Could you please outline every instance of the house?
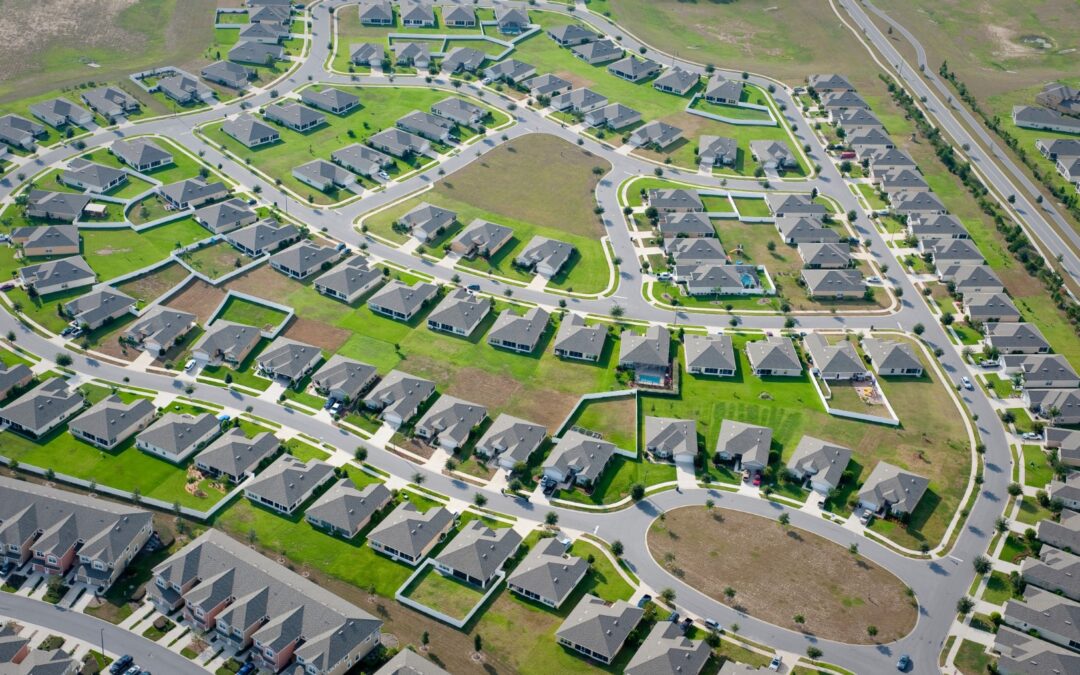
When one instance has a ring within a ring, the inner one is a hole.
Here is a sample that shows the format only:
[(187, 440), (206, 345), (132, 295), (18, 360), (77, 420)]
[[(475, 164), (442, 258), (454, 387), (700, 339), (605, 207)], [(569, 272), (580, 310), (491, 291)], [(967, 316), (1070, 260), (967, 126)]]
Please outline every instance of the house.
[(965, 296), (970, 293), (1003, 293), (1004, 289), (1002, 282), (995, 272), (988, 265), (958, 265), (946, 270), (939, 271), (939, 278), (961, 295)]
[(507, 560), (516, 552), (522, 541), (522, 537), (512, 528), (492, 529), (480, 520), (472, 520), (454, 537), (434, 559), (434, 567), (445, 575), (482, 588), (487, 588), (493, 583)]
[(18, 115), (8, 114), (0, 117), (0, 141), (18, 149), (32, 152), (36, 146), (36, 139), (46, 136), (46, 127)]
[(310, 374), (323, 359), (321, 350), (317, 347), (287, 338), (278, 336), (258, 357), (257, 361), (259, 373), (273, 380), (282, 380), (289, 386), (294, 386)]
[(1067, 115), (1080, 115), (1080, 90), (1059, 82), (1052, 82), (1046, 84), (1042, 90), (1034, 97), (1037, 104)]
[(431, 113), (437, 117), (462, 126), (476, 128), (481, 126), (488, 113), (484, 108), (463, 99), (455, 97), (449, 97), (434, 104), (430, 107)]
[(700, 237), (711, 238), (716, 236), (716, 232), (708, 215), (702, 212), (691, 211), (685, 212), (664, 213), (660, 215), (657, 226), (658, 233), (665, 242), (679, 238), (695, 238)]
[(768, 466), (772, 440), (772, 430), (767, 427), (724, 419), (721, 424), (716, 447), (716, 457), (721, 460), (734, 462), (744, 470), (754, 472), (761, 472)]
[(28, 217), (56, 221), (72, 222), (80, 218), (92, 200), (89, 196), (81, 194), (65, 192), (54, 192), (42, 190), (32, 189), (27, 197), (25, 212)]
[(413, 111), (396, 121), (396, 126), (400, 129), (430, 141), (445, 144), (451, 143), (453, 138), (454, 123), (450, 121), (431, 114), (418, 111)]
[(32, 289), (40, 296), (45, 296), (65, 290), (72, 290), (94, 284), (97, 276), (81, 256), (72, 256), (23, 267), (18, 270), (19, 281), (26, 289)]
[(487, 408), (449, 395), (441, 395), (415, 425), (414, 432), (416, 436), (451, 452), (455, 452), (466, 444), (471, 434), (487, 417)]
[(609, 104), (607, 98), (587, 88), (579, 88), (552, 96), (549, 103), (553, 110), (584, 115), (593, 110)]
[(30, 639), (19, 634), (20, 627), (12, 621), (5, 624), (0, 629), (0, 663), (21, 664), (30, 654)]
[(916, 214), (908, 219), (906, 223), (908, 234), (921, 240), (968, 239), (970, 235), (966, 228), (958, 218), (950, 214), (941, 215), (941, 214), (923, 217)]
[(926, 182), (917, 170), (908, 168), (898, 168), (886, 171), (876, 177), (876, 181), (880, 188), (887, 196), (900, 191), (924, 191), (929, 189)]
[(623, 600), (609, 603), (592, 594), (587, 594), (578, 603), (556, 631), (556, 638), (560, 644), (604, 664), (610, 664), (614, 659), (643, 616), (644, 610)]
[(344, 115), (355, 108), (360, 104), (359, 96), (334, 87), (326, 87), (319, 90), (310, 87), (303, 90), (301, 94), (301, 101), (309, 106), (337, 115)]
[(183, 210), (190, 208), (196, 208), (215, 200), (224, 198), (228, 196), (228, 189), (224, 183), (220, 181), (209, 183), (199, 178), (182, 180), (159, 188), (159, 193), (164, 200), (175, 209)]
[(433, 310), (428, 316), (427, 323), (429, 329), (446, 332), (463, 337), (467, 337), (471, 335), (489, 313), (491, 309), (491, 301), (478, 297), (463, 288), (457, 288), (446, 296)]
[(378, 268), (369, 267), (366, 258), (357, 256), (349, 258), (342, 264), (330, 269), (314, 280), (313, 285), (318, 292), (350, 304), (354, 302), (381, 284), (384, 277)]
[(1014, 107), (1012, 111), (1012, 118), (1015, 125), (1022, 128), (1070, 133), (1080, 133), (1080, 119), (1070, 117), (1049, 109), (1040, 107), (1023, 105)]
[(370, 409), (381, 411), (381, 419), (396, 428), (414, 417), (423, 403), (427, 401), (436, 390), (433, 382), (393, 369), (373, 388), (363, 400), (364, 405)]
[(813, 333), (805, 336), (804, 341), (814, 372), (825, 380), (857, 380), (870, 379), (870, 374), (850, 341), (843, 339), (831, 344), (819, 334)]
[(141, 317), (121, 334), (124, 341), (158, 358), (182, 340), (195, 325), (196, 315), (159, 305)]
[(335, 247), (319, 245), (309, 241), (303, 241), (270, 257), (270, 266), (288, 276), (295, 279), (304, 279), (317, 272), (326, 270), (341, 257), (341, 251)]
[(643, 336), (628, 330), (622, 332), (618, 367), (635, 371), (635, 377), (638, 382), (649, 384), (663, 384), (659, 381), (653, 381), (670, 374), (670, 332), (664, 325), (650, 325)]
[(63, 97), (59, 97), (38, 102), (29, 106), (30, 113), (50, 126), (58, 128), (63, 127), (69, 124), (84, 127), (88, 127), (94, 122), (93, 113)]
[(790, 338), (777, 336), (746, 343), (746, 353), (754, 374), (759, 377), (779, 376), (790, 377), (799, 377), (802, 373), (802, 364), (795, 349), (794, 344)]
[(298, 507), (312, 497), (319, 488), (334, 480), (334, 468), (327, 463), (314, 459), (304, 462), (290, 455), (283, 455), (273, 462), (253, 480), (247, 483), (244, 491), (245, 497), (255, 503), (287, 515), (295, 512)]
[(303, 133), (327, 123), (326, 117), (320, 112), (296, 102), (283, 104), (271, 104), (265, 107), (263, 115), (267, 119), (299, 133)]
[(849, 245), (829, 242), (820, 243), (798, 243), (798, 251), (803, 260), (806, 267), (810, 269), (843, 269), (851, 266), (852, 262)]
[(590, 437), (576, 431), (568, 431), (559, 439), (543, 465), (543, 474), (557, 483), (591, 485), (600, 477), (614, 455), (616, 448), (612, 443)]
[(1080, 157), (1062, 157), (1057, 160), (1056, 166), (1059, 173), (1068, 181), (1075, 184), (1080, 183)]
[(573, 55), (589, 64), (594, 66), (617, 60), (623, 57), (624, 53), (623, 49), (610, 39), (602, 39), (588, 42), (572, 47), (571, 51)]
[(144, 510), (91, 496), (3, 476), (0, 480), (0, 520), (3, 524), (5, 545), (0, 553), (0, 561), (13, 564), (16, 569), (29, 562), (32, 573), (50, 576), (66, 576), (74, 571), (74, 581), (91, 585), (96, 593), (104, 593), (123, 573), (153, 533), (153, 515)]
[(435, 298), (438, 293), (438, 288), (433, 284), (417, 281), (411, 287), (400, 280), (394, 279), (377, 291), (367, 302), (369, 309), (384, 316), (398, 320), (408, 322), (431, 300)]
[(445, 26), (458, 28), (475, 27), (477, 23), (475, 12), (472, 8), (462, 5), (448, 5), (443, 7), (442, 14), (442, 19)]
[(558, 610), (589, 571), (589, 565), (584, 559), (566, 554), (566, 545), (556, 537), (540, 539), (521, 561), (507, 579), (507, 586), (510, 591), (528, 599)]
[(718, 264), (727, 261), (728, 257), (719, 240), (714, 237), (677, 237), (664, 239), (664, 247), (669, 256), (673, 258), (677, 267), (692, 266), (703, 264)]
[(910, 217), (916, 215), (921, 217), (926, 216), (943, 215), (947, 213), (947, 209), (937, 197), (930, 190), (902, 190), (889, 195), (889, 200), (894, 214)]
[(716, 105), (738, 105), (741, 101), (743, 90), (743, 86), (741, 82), (728, 79), (718, 73), (714, 73), (709, 79), (706, 86), (704, 96), (706, 102)]
[(421, 513), (412, 502), (405, 502), (397, 507), (367, 534), (367, 543), (373, 550), (415, 567), (425, 558), (430, 551), (449, 531), (455, 523), (455, 515), (442, 506), (434, 506)]
[(984, 324), (984, 335), (988, 344), (1002, 354), (1045, 354), (1050, 352), (1050, 346), (1038, 328), (1033, 324), (1022, 322), (993, 322)]
[(860, 271), (852, 269), (805, 269), (800, 273), (810, 298), (857, 299), (864, 297), (867, 287)]
[(839, 486), (853, 453), (849, 448), (810, 436), (802, 436), (786, 466), (789, 471), (800, 481), (809, 482), (812, 489), (822, 495), (827, 495)]
[(765, 171), (777, 171), (782, 172), (786, 170), (798, 167), (798, 162), (786, 142), (778, 141), (752, 140), (750, 144), (751, 155), (761, 166)]
[(496, 6), (495, 11), (495, 19), (501, 33), (508, 35), (517, 35), (527, 30), (530, 24), (526, 9), (511, 7), (501, 4)]
[(265, 3), (261, 5), (257, 3), (251, 3), (257, 5), (248, 13), (248, 19), (250, 23), (264, 23), (277, 24), (285, 26), (290, 25), (292, 18), (292, 12), (291, 3), (287, 0), (279, 0), (280, 4), (275, 4)]
[(96, 193), (105, 193), (127, 182), (128, 176), (126, 171), (121, 170), (95, 163), (82, 158), (77, 158), (70, 161), (60, 175), (61, 182), (68, 186)]
[[(1048, 519), (1041, 520), (1036, 525), (1037, 539), (1047, 545), (1069, 552), (1080, 551), (1080, 512), (1063, 509), (1058, 522)], [(1080, 446), (1080, 438), (1076, 438), (1080, 433), (1075, 431), (1056, 429), (1073, 435), (1075, 439), (1072, 447)], [(1049, 442), (1050, 435), (1048, 432), (1047, 437)], [(1051, 428), (1047, 432), (1055, 429)]]
[[(1067, 648), (1075, 649), (1076, 645), (1080, 645), (1080, 603), (1062, 597), (1029, 585), (1024, 591), (1022, 600), (1012, 599), (1006, 601), (1002, 618), (1005, 625)], [(1078, 665), (1080, 665), (1080, 655), (1078, 655)]]
[(598, 362), (604, 350), (608, 332), (606, 328), (600, 325), (589, 326), (583, 317), (577, 314), (571, 313), (564, 316), (560, 324), (559, 329), (554, 340), (554, 354), (561, 358)]
[(541, 445), (547, 437), (547, 431), (545, 427), (503, 413), (498, 416), (493, 423), (478, 441), (474, 451), (478, 456), (497, 460), (498, 466), (506, 470), (512, 470), (520, 463), (527, 463), (530, 457)]
[(368, 139), (368, 143), (376, 149), (393, 156), (404, 159), (408, 159), (414, 155), (427, 155), (431, 153), (431, 145), (427, 140), (394, 127), (386, 129), (375, 134)]
[(860, 127), (851, 131), (846, 138), (848, 145), (856, 154), (860, 161), (869, 159), (879, 152), (895, 147), (892, 139), (881, 129), (877, 127)]
[(657, 148), (663, 150), (669, 147), (683, 138), (682, 129), (658, 120), (654, 120), (634, 130), (631, 135), (628, 142), (635, 147)]
[(996, 669), (1003, 675), (1027, 675), (1033, 673), (1064, 673), (1073, 672), (1080, 668), (1080, 656), (1073, 651), (1059, 647), (1029, 634), (1018, 632), (1007, 626), (1001, 626), (995, 635), (993, 650), (1001, 655), (997, 659)]
[(215, 98), (214, 91), (194, 77), (181, 73), (177, 73), (158, 79), (156, 86), (164, 95), (181, 105), (192, 105), (212, 102)]
[(240, 251), (251, 257), (256, 258), (268, 253), (276, 251), (300, 238), (300, 230), (292, 224), (281, 224), (271, 218), (267, 218), (259, 221), (254, 224), (232, 232), (226, 235), (226, 240)]
[(974, 292), (965, 294), (963, 300), (963, 310), (969, 321), (980, 322), (1016, 322), (1021, 320), (1022, 316), (1010, 298), (1002, 292), (996, 292), (980, 293)]
[(1076, 511), (1080, 510), (1080, 473), (1072, 472), (1066, 474), (1065, 480), (1055, 479), (1049, 484), (1047, 491), (1051, 500), (1059, 499), (1066, 508)]
[(442, 72), (452, 74), (460, 72), (475, 73), (488, 58), (486, 53), (477, 49), (469, 47), (454, 47), (448, 51), (442, 60), (441, 67)]
[(869, 109), (869, 105), (860, 95), (853, 91), (831, 91), (823, 93), (819, 96), (819, 107), (829, 113), (830, 118), (839, 111), (856, 108)]
[(690, 212), (704, 212), (705, 208), (698, 192), (693, 190), (679, 188), (667, 189), (652, 188), (647, 191), (646, 198), (647, 204), (661, 213)]
[(93, 110), (99, 114), (112, 124), (123, 121), (127, 115), (139, 112), (141, 105), (140, 101), (118, 87), (110, 86), (103, 86), (81, 92), (80, 99)]
[(47, 434), (83, 408), (86, 402), (81, 393), (68, 387), (66, 379), (55, 377), (43, 382), (4, 407), (0, 412), (0, 421), (7, 429), (32, 438), (40, 438)]
[(92, 331), (101, 327), (107, 323), (130, 313), (135, 309), (136, 300), (116, 289), (108, 286), (103, 286), (87, 294), (66, 303), (63, 307), (65, 315), (71, 318), (76, 325), (81, 326), (86, 330)]
[(239, 42), (229, 50), (227, 55), (229, 61), (267, 66), (271, 65), (277, 61), (285, 60), (285, 51), (281, 45), (246, 40)]
[(314, 675), (337, 675), (351, 669), (379, 644), (381, 621), (330, 591), (276, 563), (219, 531), (210, 529), (153, 569), (154, 581), (146, 585), (151, 602), (161, 613), (170, 614), (182, 608), (177, 616), (201, 634), (209, 630), (219, 645), (238, 651), (248, 650), (257, 670), (302, 672)]
[(213, 322), (192, 348), (192, 357), (198, 361), (215, 365), (225, 363), (235, 367), (242, 363), (258, 343), (261, 338), (260, 330), (255, 327), (220, 320)]
[(423, 658), (410, 648), (406, 647), (400, 651), (382, 667), (375, 671), (375, 675), (451, 675), (448, 671)]
[(258, 220), (258, 216), (242, 199), (233, 198), (228, 200), (200, 208), (193, 214), (195, 219), (214, 234), (225, 234), (244, 226), (252, 224)]
[(1005, 374), (1010, 375), (1017, 373), (1022, 373), (1025, 388), (1073, 388), (1080, 387), (1080, 377), (1065, 358), (1058, 354), (1025, 354), (1002, 356)]
[(360, 21), (362, 25), (369, 26), (393, 26), (395, 21), (393, 8), (389, 0), (371, 0), (371, 1), (360, 4), (359, 11)]
[(355, 190), (357, 186), (357, 180), (355, 175), (336, 165), (321, 159), (317, 159), (292, 169), (292, 175), (302, 182), (318, 190), (325, 192), (335, 189), (344, 189)]
[(564, 79), (553, 74), (544, 74), (532, 78), (522, 83), (533, 97), (550, 97), (567, 92), (573, 87), (572, 83)]
[(312, 376), (312, 384), (315, 390), (331, 400), (348, 404), (357, 401), (379, 378), (374, 366), (335, 354)]
[(214, 478), (227, 480), (236, 485), (253, 476), (263, 464), (272, 458), (281, 448), (280, 442), (271, 432), (261, 432), (250, 438), (238, 427), (233, 427), (212, 442), (195, 457), (194, 463), (198, 470)]
[(336, 163), (357, 174), (371, 178), (375, 177), (380, 171), (384, 171), (393, 167), (395, 163), (393, 158), (385, 154), (361, 144), (352, 144), (331, 153), (331, 160)]
[(965, 264), (984, 264), (984, 258), (979, 250), (970, 239), (943, 239), (929, 242), (929, 246), (925, 246), (928, 240), (924, 240), (924, 247), (930, 251), (934, 258), (935, 266), (945, 266)]
[(683, 629), (678, 622), (666, 621), (658, 621), (625, 668), (625, 675), (653, 675), (657, 673), (669, 673), (681, 675), (698, 675), (711, 656), (712, 650), (704, 639), (692, 640), (687, 638)]
[(524, 63), (515, 59), (511, 59), (495, 63), (487, 68), (484, 72), (485, 77), (493, 82), (503, 81), (510, 84), (516, 84), (529, 79), (536, 75), (536, 68), (530, 64)]
[(707, 335), (687, 334), (684, 338), (685, 366), (687, 373), (698, 375), (705, 375), (725, 377), (735, 376), (737, 369), (737, 361), (731, 337), (724, 334), (711, 334)]
[(257, 72), (240, 64), (227, 61), (218, 61), (205, 67), (201, 71), (201, 76), (208, 81), (237, 90), (246, 89), (250, 82), (257, 77)]
[(867, 338), (862, 341), (862, 348), (879, 376), (904, 376), (921, 377), (924, 371), (923, 366), (913, 346), (907, 342), (886, 340), (873, 338)]
[(805, 218), (814, 219), (819, 221), (825, 218), (829, 213), (828, 209), (823, 205), (811, 199), (809, 195), (801, 194), (778, 194), (770, 193), (765, 197), (768, 207), (776, 219), (793, 218)]
[(699, 81), (699, 76), (695, 73), (688, 72), (677, 66), (667, 70), (656, 79), (653, 83), (653, 87), (659, 91), (680, 96), (686, 95)]
[(621, 129), (642, 122), (641, 114), (635, 110), (619, 103), (613, 103), (592, 110), (585, 114), (584, 121), (589, 126), (614, 130)]
[(77, 226), (73, 225), (42, 225), (36, 226), (19, 227), (13, 230), (10, 235), (12, 243), (22, 247), (24, 257), (76, 255), (80, 252), (81, 240)]
[[(683, 285), (687, 295), (698, 296), (711, 295), (715, 296), (760, 294), (762, 289), (758, 276), (758, 270), (755, 266), (700, 262), (694, 262), (690, 264), (676, 264), (674, 278), (677, 283)], [(710, 239), (697, 241), (715, 241)]]
[(399, 12), (402, 25), (407, 28), (431, 28), (435, 26), (435, 18), (434, 9), (431, 3), (421, 0), (402, 0), (399, 4)]
[(78, 439), (105, 450), (111, 450), (146, 427), (156, 414), (156, 408), (150, 400), (143, 398), (138, 398), (127, 404), (118, 396), (113, 394), (102, 400), (70, 422), (68, 426), (69, 432)]
[(807, 77), (808, 87), (813, 89), (819, 95), (824, 93), (833, 92), (855, 91), (855, 89), (843, 76), (835, 74), (814, 74)]
[(33, 381), (33, 373), (25, 364), (16, 364), (10, 367), (0, 363), (0, 401), (6, 400), (11, 393), (16, 390), (25, 387)]
[(696, 425), (696, 421), (660, 417), (646, 416), (644, 428), (644, 446), (647, 452), (652, 453), (655, 458), (665, 460), (672, 460), (678, 464), (683, 465), (693, 466), (698, 449)]
[(1080, 389), (1050, 388), (1029, 388), (1024, 390), (1023, 397), (1029, 410), (1053, 424), (1066, 424), (1071, 425), (1080, 424)]
[(1046, 138), (1048, 139), (1038, 139), (1035, 144), (1040, 153), (1049, 160), (1055, 162), (1061, 157), (1076, 157), (1080, 156), (1080, 139)]
[(280, 43), (289, 36), (289, 29), (279, 23), (265, 22), (251, 22), (239, 28), (238, 40), (265, 44), (276, 45)]
[(129, 140), (118, 140), (113, 142), (109, 148), (109, 152), (115, 156), (122, 162), (136, 171), (144, 173), (160, 167), (164, 167), (173, 163), (173, 155), (159, 146), (152, 140), (144, 138), (137, 138)]
[(431, 62), (430, 44), (425, 42), (395, 41), (391, 46), (395, 56), (395, 61), (398, 66), (414, 67), (421, 70), (426, 70), (429, 66)]
[(334, 485), (315, 501), (305, 512), (305, 520), (315, 527), (346, 539), (353, 539), (370, 521), (373, 516), (384, 509), (393, 499), (393, 494), (383, 483), (373, 483), (359, 490), (348, 481), (342, 481)]
[(212, 414), (204, 413), (197, 415), (168, 412), (163, 415), (152, 425), (141, 432), (136, 437), (135, 447), (140, 450), (160, 457), (175, 464), (181, 464), (197, 452), (201, 450), (221, 432), (220, 420)]
[(899, 169), (917, 169), (916, 164), (907, 153), (892, 147), (880, 147), (869, 154), (866, 158), (870, 163), (870, 176), (872, 180), (876, 181), (885, 173)]
[(1080, 601), (1080, 557), (1044, 544), (1038, 557), (1031, 556), (1024, 559), (1021, 565), (1021, 576), (1028, 585), (1037, 587), (1056, 595), (1063, 596), (1075, 601)]
[(556, 276), (569, 261), (575, 252), (574, 246), (568, 243), (536, 235), (528, 243), (515, 259), (515, 265), (525, 269), (530, 269), (542, 277), (550, 279)]
[(858, 501), (860, 506), (872, 512), (884, 514), (889, 513), (901, 516), (910, 515), (915, 509), (928, 488), (930, 480), (886, 462), (879, 461), (858, 492)]
[(244, 113), (234, 118), (230, 118), (223, 123), (221, 128), (222, 132), (249, 148), (254, 148), (280, 141), (280, 135), (278, 131), (250, 114)]
[(372, 68), (381, 67), (385, 57), (384, 45), (371, 42), (365, 42), (363, 43), (352, 43), (350, 46), (350, 59), (351, 63), (361, 66), (367, 66)]
[(862, 108), (853, 108), (836, 111), (833, 116), (835, 125), (848, 133), (861, 132), (870, 128), (874, 128), (884, 130), (884, 126), (875, 114), (868, 109)]
[(532, 353), (546, 330), (550, 316), (548, 312), (538, 307), (533, 307), (523, 315), (519, 315), (509, 308), (504, 310), (496, 320), (488, 334), (487, 341), (490, 345), (521, 353)]
[(699, 136), (698, 157), (701, 164), (708, 166), (734, 166), (737, 162), (739, 149), (737, 140), (733, 138), (708, 135)]
[(576, 46), (597, 40), (600, 37), (595, 33), (578, 24), (568, 24), (554, 27), (546, 31), (547, 35), (560, 46), (566, 48)]
[(631, 56), (626, 56), (606, 66), (607, 71), (614, 76), (631, 82), (638, 83), (659, 73), (661, 68), (659, 64), (648, 59), (641, 59)]

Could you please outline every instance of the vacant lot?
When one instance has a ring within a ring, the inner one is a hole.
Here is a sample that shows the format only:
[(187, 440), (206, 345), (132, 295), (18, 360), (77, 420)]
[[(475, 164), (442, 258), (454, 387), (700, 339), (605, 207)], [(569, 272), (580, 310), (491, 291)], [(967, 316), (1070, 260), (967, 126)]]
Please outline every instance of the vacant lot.
[[(656, 521), (648, 533), (648, 544), (653, 557), (670, 568), (681, 570), (683, 580), (716, 600), (725, 601), (724, 589), (730, 586), (737, 592), (732, 602), (743, 611), (765, 621), (827, 639), (850, 643), (889, 642), (904, 636), (914, 627), (917, 613), (902, 582), (886, 570), (821, 537), (756, 516), (729, 510), (686, 507), (667, 512), (665, 521)], [(877, 626), (877, 637), (868, 638), (867, 626)], [(792, 618), (802, 614), (806, 623), (798, 624)]]
[(139, 232), (127, 228), (111, 230), (82, 230), (83, 246), (83, 255), (100, 280), (105, 281), (137, 271), (167, 258), (177, 247), (191, 244), (207, 237), (208, 233), (191, 216)]
[(442, 613), (457, 619), (463, 619), (479, 602), (484, 594), (477, 587), (454, 578), (445, 576), (429, 566), (404, 592), (404, 596)]
[(200, 248), (193, 252), (185, 253), (182, 257), (191, 268), (213, 279), (223, 276), (251, 262), (251, 258), (241, 253), (225, 241), (219, 241), (210, 245)]
[(180, 264), (170, 263), (151, 273), (129, 280), (117, 285), (118, 289), (144, 304), (150, 303), (181, 282), (188, 276), (188, 272)]
[(194, 279), (166, 303), (169, 307), (194, 314), (197, 318), (198, 323), (204, 325), (209, 321), (214, 311), (225, 297), (224, 291), (198, 279)]
[(287, 314), (281, 310), (234, 296), (229, 298), (217, 316), (218, 319), (256, 327), (262, 330), (269, 330), (279, 325), (285, 318)]

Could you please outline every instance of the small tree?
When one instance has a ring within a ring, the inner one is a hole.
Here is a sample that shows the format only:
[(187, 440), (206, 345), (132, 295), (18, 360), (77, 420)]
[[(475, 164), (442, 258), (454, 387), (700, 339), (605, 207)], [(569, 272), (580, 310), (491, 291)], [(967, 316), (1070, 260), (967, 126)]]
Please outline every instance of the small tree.
[(1004, 533), (1008, 531), (1010, 527), (1010, 521), (1003, 517), (999, 517), (995, 522), (995, 529), (1000, 533)]
[(730, 586), (726, 586), (723, 592), (726, 599), (729, 602), (733, 600), (736, 594), (736, 590)]
[(68, 367), (72, 364), (73, 360), (69, 354), (64, 353), (60, 353), (56, 355), (55, 361), (58, 366), (63, 367)]
[(558, 522), (559, 518), (558, 514), (554, 511), (549, 511), (545, 516), (545, 523), (550, 526), (555, 526)]
[(788, 513), (784, 512), (779, 516), (778, 521), (780, 525), (786, 527), (790, 522), (790, 517)]
[(913, 331), (917, 336), (921, 336), (925, 331), (925, 326), (921, 323), (916, 323), (913, 327)]
[(712, 510), (715, 506), (715, 501), (711, 498), (706, 500), (704, 505), (707, 510)]
[(973, 558), (973, 566), (977, 574), (983, 575), (989, 573), (992, 568), (992, 563), (984, 556), (980, 555)]
[(621, 557), (624, 552), (624, 547), (623, 543), (619, 540), (615, 540), (611, 545), (610, 549), (613, 555), (617, 558)]
[(809, 646), (806, 650), (807, 657), (812, 660), (816, 660), (820, 658), (823, 654), (822, 650), (815, 646)]
[(366, 448), (358, 447), (354, 454), (355, 459), (360, 462), (365, 462), (368, 456), (368, 452)]
[(848, 548), (850, 554), (854, 555), (858, 555), (859, 551), (858, 543), (852, 542)]
[(974, 604), (973, 600), (967, 596), (963, 596), (956, 602), (956, 610), (960, 615), (965, 615), (972, 611)]
[(878, 628), (874, 625), (868, 625), (867, 628), (867, 634), (871, 637), (875, 637), (878, 633)]
[(805, 619), (804, 615), (800, 614), (795, 614), (793, 618), (794, 623), (801, 625), (805, 623)]
[(427, 646), (430, 642), (430, 636), (428, 631), (424, 631), (421, 636), (421, 641), (422, 645)]
[(481, 652), (482, 650), (483, 643), (481, 635), (478, 633), (474, 635), (474, 647), (476, 652)]
[(484, 507), (488, 501), (486, 496), (481, 493), (477, 492), (474, 496), (474, 504), (478, 507)]
[(676, 598), (676, 594), (675, 590), (669, 587), (665, 587), (665, 588), (661, 590), (660, 595), (661, 600), (666, 604), (670, 605), (673, 604)]
[(631, 497), (635, 502), (640, 501), (645, 497), (645, 486), (640, 483), (635, 483), (631, 488)]

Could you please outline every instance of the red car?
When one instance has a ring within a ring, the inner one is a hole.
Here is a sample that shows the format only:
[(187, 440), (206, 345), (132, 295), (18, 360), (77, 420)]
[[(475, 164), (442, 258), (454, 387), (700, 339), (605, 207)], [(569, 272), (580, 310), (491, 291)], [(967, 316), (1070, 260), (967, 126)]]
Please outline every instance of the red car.
[(755, 473), (752, 481), (752, 485), (756, 487), (761, 485), (762, 481), (762, 473)]

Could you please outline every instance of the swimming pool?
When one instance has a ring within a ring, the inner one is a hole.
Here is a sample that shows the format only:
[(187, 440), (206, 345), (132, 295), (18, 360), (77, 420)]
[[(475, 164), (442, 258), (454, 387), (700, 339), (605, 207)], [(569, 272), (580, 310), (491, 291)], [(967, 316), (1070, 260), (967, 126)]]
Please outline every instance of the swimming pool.
[(663, 386), (663, 376), (652, 374), (638, 374), (636, 379), (639, 383), (654, 386)]

